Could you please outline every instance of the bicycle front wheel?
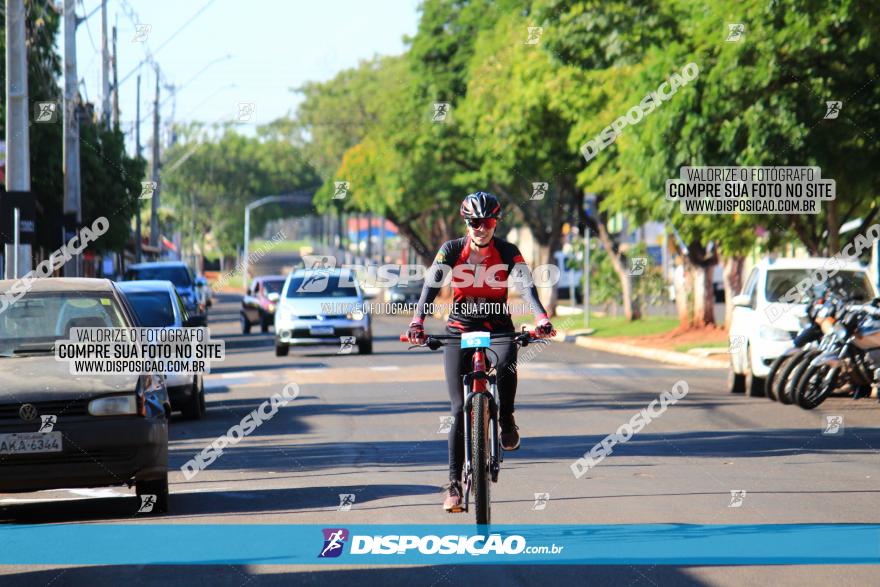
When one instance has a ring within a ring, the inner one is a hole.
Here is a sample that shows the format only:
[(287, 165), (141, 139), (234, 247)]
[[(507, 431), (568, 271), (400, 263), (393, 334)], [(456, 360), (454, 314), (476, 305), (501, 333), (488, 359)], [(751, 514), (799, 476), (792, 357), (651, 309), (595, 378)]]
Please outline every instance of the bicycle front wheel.
[(473, 469), (473, 493), (475, 505), (476, 521), (478, 525), (486, 525), (490, 523), (490, 478), (489, 461), (490, 457), (489, 444), (489, 427), (488, 400), (485, 394), (477, 393), (473, 397), (471, 413), (471, 461)]

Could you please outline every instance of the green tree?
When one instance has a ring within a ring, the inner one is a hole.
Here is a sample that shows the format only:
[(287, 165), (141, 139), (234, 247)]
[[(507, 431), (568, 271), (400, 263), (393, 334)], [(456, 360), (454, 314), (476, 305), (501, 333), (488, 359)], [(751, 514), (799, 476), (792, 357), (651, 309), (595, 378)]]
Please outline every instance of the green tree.
[[(243, 240), (243, 213), (247, 204), (263, 196), (288, 193), (317, 186), (320, 178), (299, 147), (291, 144), (282, 134), (277, 126), (259, 130), (256, 137), (243, 136), (229, 126), (221, 128), (219, 136), (207, 137), (199, 124), (179, 129), (179, 142), (167, 151), (162, 189), (181, 224), (188, 228), (194, 217), (197, 236), (202, 239), (209, 234), (221, 254), (234, 255)], [(268, 219), (278, 215), (282, 209), (279, 205), (258, 208), (252, 216), (253, 232), (258, 233)], [(313, 211), (309, 207), (293, 210), (301, 215)]]
[[(683, 325), (712, 323), (711, 272), (719, 257), (728, 269), (727, 292), (732, 296), (744, 253), (754, 247), (757, 228), (763, 225), (777, 241), (795, 234), (812, 254), (839, 250), (838, 226), (847, 220), (860, 217), (865, 225), (877, 214), (877, 142), (869, 140), (880, 122), (876, 114), (878, 84), (869, 81), (878, 76), (877, 11), (846, 2), (830, 5), (804, 0), (740, 3), (708, 2), (698, 11), (690, 0), (667, 2), (542, 2), (540, 13), (545, 19), (547, 46), (561, 62), (579, 69), (586, 92), (564, 96), (575, 110), (592, 113), (575, 126), (573, 137), (592, 137), (688, 61), (699, 64), (700, 76), (636, 125), (628, 127), (615, 143), (593, 159), (579, 177), (580, 185), (601, 195), (601, 208), (626, 215), (634, 224), (649, 219), (666, 220), (682, 238), (690, 277), (696, 287), (692, 310), (683, 315)], [(838, 179), (838, 200), (827, 207), (817, 219), (795, 216), (683, 216), (663, 198), (665, 180), (677, 176), (681, 165), (820, 165), (824, 176)], [(845, 98), (850, 120), (823, 121), (826, 99)], [(746, 33), (742, 42), (725, 42), (729, 23), (745, 23)]]
[(112, 129), (106, 128), (94, 121), (86, 121), (80, 124), (80, 143), (82, 218), (84, 225), (91, 225), (96, 217), (105, 216), (109, 221), (108, 231), (92, 246), (99, 252), (123, 251), (131, 235), (130, 221), (138, 208), (142, 180), (145, 170), (145, 161), (140, 158), (131, 158), (126, 154), (124, 136), (118, 128)]
[[(351, 181), (351, 197), (345, 201), (346, 208), (383, 214), (395, 223), (426, 263), (432, 258), (440, 242), (461, 234), (458, 211), (461, 198), (468, 192), (492, 187), (475, 179), (479, 167), (474, 150), (476, 140), (461, 123), (458, 112), (467, 99), (470, 63), (480, 34), (492, 28), (501, 15), (525, 5), (521, 2), (430, 0), (422, 4), (419, 28), (403, 58), (384, 62), (377, 73), (386, 82), (375, 91), (380, 111), (364, 125), (348, 125), (366, 133), (339, 155), (341, 161), (334, 177)], [(312, 98), (333, 105), (340, 92), (332, 81)], [(450, 116), (442, 122), (433, 118), (435, 103), (450, 104)], [(329, 185), (319, 193), (322, 203), (329, 205), (332, 192)], [(338, 85), (344, 85), (358, 75), (338, 75)], [(312, 105), (304, 110), (312, 112), (329, 108)], [(346, 135), (345, 140), (354, 140), (357, 133)], [(336, 146), (345, 141), (326, 142)]]
[[(90, 118), (91, 107), (86, 104), (81, 106), (80, 151), (82, 211), (83, 223), (89, 225), (98, 216), (107, 216), (110, 222), (110, 230), (91, 246), (98, 252), (122, 250), (129, 237), (129, 220), (134, 211), (144, 170), (144, 160), (130, 158), (126, 153), (121, 131), (98, 128)], [(31, 124), (29, 128), (31, 180), (31, 191), (36, 203), (35, 246), (45, 253), (60, 246), (60, 211), (63, 205), (62, 124), (60, 115), (56, 123)], [(62, 95), (58, 82), (61, 75), (61, 57), (57, 51), (61, 14), (55, 4), (46, 0), (33, 0), (25, 3), (28, 70), (28, 91), (31, 104), (53, 100), (61, 105)], [(5, 53), (5, 4), (0, 9), (0, 47)], [(0, 100), (0, 120), (5, 121), (5, 93)], [(6, 79), (5, 60), (0, 65), (0, 79)]]

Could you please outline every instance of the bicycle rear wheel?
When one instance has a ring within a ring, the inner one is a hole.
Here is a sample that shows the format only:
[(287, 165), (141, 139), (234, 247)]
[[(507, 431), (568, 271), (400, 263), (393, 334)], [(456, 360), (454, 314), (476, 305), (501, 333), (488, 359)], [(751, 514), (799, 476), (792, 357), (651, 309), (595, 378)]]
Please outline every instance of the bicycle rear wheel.
[(473, 491), (477, 525), (486, 525), (490, 523), (490, 477), (489, 462), (490, 456), (489, 445), (489, 432), (488, 401), (486, 395), (482, 393), (476, 393), (473, 397), (471, 413), (471, 462), (473, 470)]

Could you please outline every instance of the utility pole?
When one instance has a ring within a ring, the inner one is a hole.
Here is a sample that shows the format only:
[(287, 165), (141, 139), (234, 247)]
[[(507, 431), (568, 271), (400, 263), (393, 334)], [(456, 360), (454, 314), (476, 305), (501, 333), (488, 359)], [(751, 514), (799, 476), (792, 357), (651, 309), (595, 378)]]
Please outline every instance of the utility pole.
[[(190, 264), (195, 267), (196, 266), (194, 249), (195, 229), (195, 207), (194, 196), (192, 192), (190, 192), (190, 202), (191, 206), (190, 215), (191, 224), (190, 229)], [(199, 264), (199, 272), (201, 272), (201, 264)]]
[(371, 211), (366, 212), (366, 223), (367, 229), (366, 236), (365, 255), (367, 259), (367, 264), (372, 265), (373, 261), (372, 238), (372, 230), (373, 216)]
[[(21, 197), (28, 199), (31, 188), (29, 158), (29, 117), (25, 20), (26, 14), (23, 0), (7, 0), (5, 29), (6, 43), (5, 65), (6, 69), (6, 113), (5, 130), (6, 152), (6, 181), (7, 201), (3, 203), (8, 215), (13, 192), (20, 192)], [(25, 247), (23, 253), (14, 238), (12, 245), (7, 244), (4, 248), (5, 274), (6, 278), (17, 278), (31, 269), (30, 245)], [(19, 226), (17, 214), (12, 232), (18, 235)]]
[(379, 231), (380, 231), (379, 238), (380, 259), (379, 264), (381, 265), (385, 265), (386, 242), (385, 241), (386, 237), (386, 233), (385, 228), (386, 218), (384, 214), (379, 219), (380, 224)]
[(158, 64), (155, 65), (156, 81), (153, 117), (153, 143), (152, 148), (151, 179), (154, 184), (151, 207), (150, 242), (151, 246), (157, 247), (159, 242), (158, 237), (159, 228), (158, 223), (158, 215), (160, 188), (159, 183), (160, 151), (159, 122), (160, 70)]
[[(63, 211), (69, 224), (79, 225), (82, 221), (80, 183), (80, 140), (79, 133), (76, 50), (76, 28), (78, 24), (75, 9), (76, 0), (64, 0), (64, 75), (65, 81), (63, 114), (64, 118), (63, 134), (64, 184), (64, 202)], [(65, 265), (65, 276), (79, 276), (81, 257), (77, 256), (75, 260)]]
[(111, 102), (110, 91), (110, 56), (107, 17), (107, 11), (106, 0), (102, 0), (101, 5), (102, 35), (102, 109), (101, 118), (102, 124), (106, 127), (110, 127), (110, 106)]
[(113, 122), (114, 129), (119, 126), (119, 103), (118, 80), (118, 59), (117, 36), (117, 27), (114, 25), (112, 32), (113, 51), (112, 64), (113, 75), (112, 96), (113, 104), (112, 102)]
[(584, 328), (589, 328), (590, 300), (590, 271), (591, 267), (590, 258), (590, 244), (591, 236), (589, 227), (585, 227), (584, 240), (584, 264), (583, 268), (584, 278), (583, 303), (583, 324)]
[[(141, 120), (140, 115), (141, 96), (140, 94), (141, 84), (141, 77), (138, 73), (137, 80), (137, 94), (135, 132), (135, 138), (136, 156), (141, 158), (140, 125)], [(141, 214), (141, 201), (139, 197), (135, 216), (136, 226), (136, 262), (139, 263), (142, 261), (142, 237)]]
[(360, 212), (355, 212), (353, 215), (355, 222), (355, 241), (356, 245), (355, 250), (355, 263), (358, 263), (358, 260), (361, 254), (361, 237), (360, 230), (361, 220), (361, 216)]

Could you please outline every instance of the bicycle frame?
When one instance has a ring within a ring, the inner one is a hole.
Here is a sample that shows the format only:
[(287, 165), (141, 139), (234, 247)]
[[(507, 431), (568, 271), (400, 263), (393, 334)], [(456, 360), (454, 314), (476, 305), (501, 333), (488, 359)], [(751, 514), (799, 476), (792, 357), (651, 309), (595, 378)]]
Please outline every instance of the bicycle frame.
[(464, 445), (465, 449), (463, 510), (468, 512), (473, 476), (473, 464), (471, 460), (471, 420), (470, 415), (475, 394), (488, 394), (489, 419), (490, 445), (490, 470), (492, 482), (497, 482), (501, 462), (503, 461), (502, 451), (499, 450), (498, 413), (500, 402), (497, 387), (497, 376), (488, 374), (486, 353), (481, 347), (473, 351), (471, 372), (463, 376), (463, 395)]

